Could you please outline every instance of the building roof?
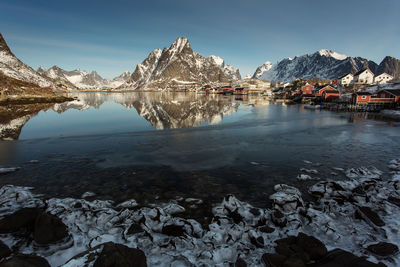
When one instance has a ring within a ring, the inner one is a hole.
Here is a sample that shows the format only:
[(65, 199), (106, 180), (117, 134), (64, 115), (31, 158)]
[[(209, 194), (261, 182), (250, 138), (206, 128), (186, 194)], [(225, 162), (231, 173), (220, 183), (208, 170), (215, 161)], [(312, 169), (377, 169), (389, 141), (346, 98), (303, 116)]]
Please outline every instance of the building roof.
[(339, 93), (339, 91), (334, 89), (328, 89), (330, 90), (325, 90), (324, 93)]
[(349, 75), (354, 76), (352, 73), (348, 73), (338, 78), (339, 79), (341, 79)]
[(373, 95), (369, 92), (356, 92), (352, 94), (361, 95)]
[(381, 91), (385, 91), (391, 94), (396, 96), (400, 96), (400, 89), (384, 89)]
[(355, 73), (354, 76), (358, 76), (359, 75), (365, 71), (367, 71), (367, 70), (371, 72), (372, 74), (372, 72), (369, 68), (365, 68)]

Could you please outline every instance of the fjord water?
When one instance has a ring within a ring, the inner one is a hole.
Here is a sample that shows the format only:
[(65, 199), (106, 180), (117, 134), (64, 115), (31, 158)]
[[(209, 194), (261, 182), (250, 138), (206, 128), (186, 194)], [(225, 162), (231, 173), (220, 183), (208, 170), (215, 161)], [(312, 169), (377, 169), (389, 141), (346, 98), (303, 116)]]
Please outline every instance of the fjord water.
[(345, 175), (332, 168), (347, 168), (373, 165), (382, 170), (387, 170), (387, 162), (396, 157), (400, 148), (398, 123), (370, 120), (349, 114), (306, 109), (301, 105), (274, 104), (261, 97), (205, 95), (190, 93), (146, 93), (129, 92), (125, 93), (80, 93), (70, 94), (78, 99), (72, 102), (50, 105), (18, 127), (15, 141), (0, 141), (0, 166), (20, 166), (20, 171), (1, 176), (0, 185), (9, 184), (32, 186), (39, 192), (57, 196), (78, 196), (87, 191), (93, 191), (98, 197), (120, 201), (131, 198), (152, 202), (156, 199), (170, 199), (178, 196), (197, 197), (215, 202), (219, 201), (225, 194), (234, 194), (242, 200), (264, 204), (276, 183), (285, 183), (303, 186), (295, 179), (301, 168), (317, 169), (319, 178), (341, 179)]

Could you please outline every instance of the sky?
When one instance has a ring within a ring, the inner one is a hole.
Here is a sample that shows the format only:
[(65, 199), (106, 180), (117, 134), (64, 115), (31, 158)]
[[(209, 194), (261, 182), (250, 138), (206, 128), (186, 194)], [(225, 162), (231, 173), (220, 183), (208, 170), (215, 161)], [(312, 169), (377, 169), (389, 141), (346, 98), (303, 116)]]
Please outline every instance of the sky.
[(50, 1), (38, 0), (0, 0), (0, 31), (13, 52), (21, 60), (35, 69), (40, 66), (47, 68), (56, 65), (67, 70), (79, 68), (88, 71), (96, 70), (102, 77), (111, 78), (119, 75), (126, 70), (132, 72), (138, 64), (142, 62), (153, 49), (169, 47), (174, 40), (181, 36), (187, 37), (193, 49), (204, 56), (215, 55), (222, 57), (226, 63), (239, 68), (242, 76), (252, 72), (266, 61), (274, 63), (285, 58), (312, 53), (321, 49), (328, 49), (351, 56), (360, 56), (379, 63), (386, 55), (400, 58), (400, 25), (398, 18), (400, 11), (400, 0), (337, 0), (333, 1), (317, 0), (248, 0), (244, 1), (232, 0), (156, 0), (140, 1), (118, 0), (109, 1), (97, 0), (54, 0)]

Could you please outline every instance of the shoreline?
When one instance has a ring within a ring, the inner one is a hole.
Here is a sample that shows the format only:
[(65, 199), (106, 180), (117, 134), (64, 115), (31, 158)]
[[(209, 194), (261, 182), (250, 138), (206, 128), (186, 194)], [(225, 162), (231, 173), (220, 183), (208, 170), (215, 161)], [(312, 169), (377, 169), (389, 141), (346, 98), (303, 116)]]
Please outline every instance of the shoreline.
[(55, 96), (25, 96), (9, 97), (1, 99), (0, 100), (0, 106), (15, 105), (35, 104), (56, 103), (61, 103), (75, 100), (74, 98), (63, 96), (57, 95), (53, 95)]

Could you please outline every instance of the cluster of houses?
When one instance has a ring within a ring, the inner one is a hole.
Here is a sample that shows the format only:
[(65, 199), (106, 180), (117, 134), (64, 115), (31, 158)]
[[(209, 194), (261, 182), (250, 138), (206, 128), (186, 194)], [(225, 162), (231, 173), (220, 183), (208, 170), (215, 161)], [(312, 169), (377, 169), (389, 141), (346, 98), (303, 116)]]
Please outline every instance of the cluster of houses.
[(354, 74), (349, 73), (341, 77), (340, 77), (338, 81), (340, 85), (344, 86), (348, 86), (352, 84), (356, 85), (359, 84), (359, 85), (364, 84), (383, 84), (393, 80), (394, 77), (386, 73), (383, 73), (379, 75), (375, 76), (373, 72), (368, 68), (366, 68)]
[[(358, 105), (400, 105), (400, 89), (382, 89), (374, 94), (365, 91), (361, 92), (356, 92), (351, 95), (351, 103)], [(314, 87), (313, 85), (307, 83), (301, 87), (301, 93), (303, 98), (318, 98), (324, 101), (329, 101), (339, 99), (341, 95), (339, 91), (331, 85), (327, 85), (318, 87)]]

